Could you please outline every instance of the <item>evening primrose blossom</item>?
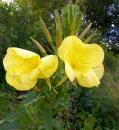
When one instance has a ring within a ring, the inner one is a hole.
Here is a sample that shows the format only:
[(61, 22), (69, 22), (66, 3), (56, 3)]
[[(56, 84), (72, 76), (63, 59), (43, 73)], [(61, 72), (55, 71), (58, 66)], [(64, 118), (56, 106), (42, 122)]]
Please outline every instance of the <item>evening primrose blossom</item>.
[(7, 49), (7, 53), (4, 58), (3, 60), (3, 64), (6, 71), (6, 80), (8, 84), (12, 86), (16, 89), (19, 90), (23, 90), (23, 91), (32, 89), (36, 84), (38, 78), (42, 79), (46, 79), (50, 77), (56, 70), (58, 66), (58, 60), (57, 56), (53, 55), (49, 55), (45, 57), (41, 58), (40, 57), (39, 55), (33, 52), (26, 50), (14, 47), (12, 47)]
[(88, 88), (92, 87), (97, 86), (100, 84), (100, 80), (102, 77), (104, 72), (104, 68), (102, 63), (104, 58), (104, 54), (103, 50), (99, 45), (95, 44), (86, 44), (81, 41), (77, 36), (67, 36), (62, 42), (58, 50), (58, 56), (64, 61), (65, 65), (65, 70), (68, 77), (73, 83), (74, 79), (77, 79), (78, 83), (83, 87), (87, 87)]

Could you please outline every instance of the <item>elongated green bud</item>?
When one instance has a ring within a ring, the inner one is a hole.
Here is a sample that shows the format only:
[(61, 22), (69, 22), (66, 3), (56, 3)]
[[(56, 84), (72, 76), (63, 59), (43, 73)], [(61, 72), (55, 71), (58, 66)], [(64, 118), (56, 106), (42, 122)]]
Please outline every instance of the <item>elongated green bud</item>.
[(57, 83), (56, 87), (57, 87), (63, 84), (68, 78), (66, 75)]
[(90, 23), (85, 29), (79, 36), (80, 39), (83, 39), (84, 37), (89, 31), (91, 27), (92, 23)]
[(47, 53), (43, 46), (37, 41), (31, 37), (30, 38), (32, 41), (41, 52), (42, 54), (47, 55)]
[(52, 41), (51, 35), (46, 25), (41, 17), (40, 18), (40, 23), (42, 30), (44, 33), (46, 37), (48, 42), (49, 42), (51, 45)]
[(56, 31), (56, 47), (58, 48), (60, 45), (62, 41), (62, 29), (60, 16), (57, 10), (55, 10), (55, 17)]
[(93, 38), (96, 32), (95, 30), (94, 32), (89, 35), (85, 40), (85, 41), (83, 42), (88, 44)]

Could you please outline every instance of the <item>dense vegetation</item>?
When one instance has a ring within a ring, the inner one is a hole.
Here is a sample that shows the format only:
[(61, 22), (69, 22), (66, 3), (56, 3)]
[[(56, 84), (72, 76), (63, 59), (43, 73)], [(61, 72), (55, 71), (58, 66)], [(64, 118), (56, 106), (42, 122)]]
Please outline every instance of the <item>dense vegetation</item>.
[[(54, 98), (53, 100), (55, 105), (53, 106), (56, 111), (53, 116), (57, 118), (57, 122), (51, 121), (49, 117), (52, 116), (47, 113), (48, 109), (44, 108), (42, 98), (45, 92), (41, 95), (37, 92), (19, 92), (15, 90), (6, 83), (5, 78), (5, 72), (2, 64), (2, 60), (6, 52), (6, 48), (13, 46), (22, 48), (37, 52), (38, 50), (29, 37), (32, 37), (38, 41), (47, 49), (45, 36), (43, 35), (39, 20), (41, 15), (53, 37), (55, 37), (55, 27), (54, 10), (58, 9), (60, 13), (62, 8), (68, 3), (71, 3), (71, 1), (65, 0), (54, 1), (40, 0), (16, 0), (15, 2), (10, 4), (4, 3), (0, 0), (0, 65), (0, 126), (0, 130), (21, 130), (19, 129), (28, 130), (44, 130), (43, 125), (49, 125), (53, 123), (58, 126), (57, 129), (62, 130), (65, 125), (65, 129), (74, 130), (119, 130), (119, 66), (118, 44), (115, 43), (108, 43), (108, 40), (103, 40), (108, 30), (113, 23), (118, 28), (119, 24), (118, 18), (119, 16), (118, 7), (118, 1), (106, 0), (102, 1), (96, 0), (94, 3), (94, 0), (80, 1), (82, 0), (74, 0), (73, 2), (77, 4), (86, 18), (83, 22), (81, 28), (80, 32), (85, 29), (89, 22), (92, 21), (92, 29), (89, 33), (95, 31), (95, 27), (98, 30), (95, 34), (93, 38), (90, 42), (102, 43), (106, 44), (101, 44), (105, 51), (105, 74), (101, 82), (101, 85), (97, 88), (88, 89), (84, 88), (76, 88), (69, 83), (70, 89), (68, 92), (69, 96), (64, 94), (64, 88), (59, 88), (63, 96), (57, 99), (57, 103)], [(43, 113), (43, 117), (47, 119), (45, 123), (43, 122), (39, 122), (42, 111), (38, 108), (42, 105), (42, 109), (46, 109), (46, 113)], [(64, 107), (62, 113), (56, 114), (61, 108), (59, 106), (57, 111), (55, 107), (59, 105), (59, 104)], [(109, 10), (113, 5), (114, 3), (114, 8), (109, 12)], [(62, 118), (63, 122), (59, 122), (58, 118)], [(108, 45), (106, 49), (107, 44), (111, 44), (111, 51)], [(116, 37), (116, 42), (118, 43), (118, 36), (114, 36)], [(70, 97), (70, 100), (67, 104), (66, 100)], [(52, 93), (48, 94), (50, 95), (45, 95), (49, 98)], [(48, 108), (51, 107), (48, 103)], [(67, 110), (64, 108), (68, 106)], [(113, 15), (109, 15), (110, 12)], [(48, 91), (47, 89), (42, 91)], [(50, 50), (47, 51), (50, 53)], [(40, 99), (38, 95), (40, 95)], [(47, 126), (45, 128), (47, 129)]]

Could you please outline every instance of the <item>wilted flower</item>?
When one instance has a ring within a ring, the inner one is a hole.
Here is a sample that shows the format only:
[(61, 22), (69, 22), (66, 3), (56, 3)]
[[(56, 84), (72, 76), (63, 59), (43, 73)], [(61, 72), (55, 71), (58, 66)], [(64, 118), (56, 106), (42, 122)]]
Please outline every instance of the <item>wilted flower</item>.
[(3, 63), (4, 67), (7, 72), (6, 73), (6, 80), (8, 84), (9, 84), (18, 90), (27, 90), (31, 89), (36, 85), (37, 81), (38, 78), (45, 79), (49, 78), (56, 70), (58, 65), (58, 60), (57, 56), (53, 55), (49, 55), (43, 58), (39, 58), (41, 57), (37, 54), (33, 52), (26, 50), (18, 48), (12, 47), (10, 48), (8, 48), (7, 53), (4, 59), (3, 58)]
[(100, 82), (99, 80), (102, 78), (104, 71), (103, 65), (102, 63), (104, 58), (104, 54), (103, 50), (99, 45), (95, 44), (86, 44), (81, 41), (78, 37), (74, 36), (68, 36), (68, 37), (64, 39), (60, 46), (58, 50), (58, 54), (60, 58), (64, 61), (65, 65), (65, 70), (68, 77), (71, 81), (74, 81), (75, 77), (76, 78), (79, 84), (84, 87), (90, 87), (97, 86), (101, 83)]

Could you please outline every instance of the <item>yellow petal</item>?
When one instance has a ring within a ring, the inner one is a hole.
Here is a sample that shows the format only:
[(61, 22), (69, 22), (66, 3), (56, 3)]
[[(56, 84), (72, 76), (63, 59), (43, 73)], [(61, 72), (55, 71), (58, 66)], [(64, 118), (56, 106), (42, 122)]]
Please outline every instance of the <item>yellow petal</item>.
[(48, 78), (53, 75), (53, 74), (56, 70), (58, 66), (58, 60), (57, 56), (53, 55), (49, 55), (41, 59), (41, 64), (40, 62), (39, 68), (40, 72), (41, 72), (39, 76), (40, 79)]
[(31, 70), (36, 68), (39, 65), (40, 61), (40, 56), (37, 54), (30, 51), (18, 48), (14, 48), (14, 47), (12, 48), (8, 48), (7, 53), (4, 59), (3, 60), (3, 64), (6, 71), (14, 71), (14, 73), (18, 75), (27, 73), (31, 71)]
[(33, 88), (36, 84), (37, 83), (38, 71), (37, 70), (33, 70), (32, 72), (26, 74), (20, 75), (16, 75), (13, 73), (11, 73), (7, 72), (6, 75), (6, 79), (7, 83), (15, 88), (15, 89), (23, 91), (29, 90)]
[(61, 45), (58, 50), (58, 54), (60, 58), (64, 61), (66, 60), (73, 68), (77, 68), (85, 66), (86, 67), (94, 67), (98, 66), (102, 63), (104, 58), (104, 54), (103, 50), (99, 45), (95, 44), (84, 44), (78, 37), (74, 36), (70, 36), (66, 38), (65, 38), (61, 44)]
[(100, 63), (101, 65), (104, 59), (104, 52), (102, 48), (97, 44), (85, 44), (86, 46), (85, 53), (85, 57), (84, 55), (85, 59), (87, 59), (86, 63), (87, 61), (87, 65), (88, 63), (90, 67), (96, 67), (100, 65)]
[(99, 79), (100, 80), (104, 74), (104, 67), (102, 63), (100, 66), (93, 68), (94, 73), (95, 72)]
[(74, 71), (70, 65), (70, 64), (65, 61), (65, 70), (67, 75), (71, 82), (74, 81), (75, 77), (75, 75)]
[(103, 66), (99, 66), (102, 64), (104, 58), (104, 54), (103, 50), (99, 45), (95, 44), (84, 44), (78, 37), (74, 36), (70, 36), (66, 38), (65, 38), (61, 44), (61, 45), (58, 50), (58, 54), (61, 59), (65, 62), (65, 70), (67, 75), (72, 82), (75, 78), (76, 77), (78, 81), (79, 84), (84, 87), (92, 87), (97, 86), (100, 84), (99, 79), (103, 76), (103, 72), (104, 70)]
[(80, 73), (79, 71), (75, 71), (76, 75), (76, 78), (79, 84), (83, 87), (87, 87), (88, 88), (96, 86), (98, 86), (100, 83), (98, 78), (94, 71), (91, 69), (88, 70), (88, 71), (84, 73)]
[(67, 57), (70, 57), (67, 59), (71, 59), (72, 57), (72, 55), (76, 55), (78, 53), (82, 54), (80, 53), (82, 52), (80, 52), (84, 46), (84, 44), (78, 37), (74, 36), (69, 36), (65, 38), (61, 44), (58, 50), (58, 55), (62, 60), (66, 60)]

